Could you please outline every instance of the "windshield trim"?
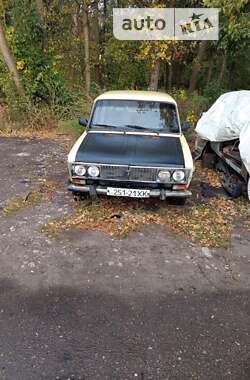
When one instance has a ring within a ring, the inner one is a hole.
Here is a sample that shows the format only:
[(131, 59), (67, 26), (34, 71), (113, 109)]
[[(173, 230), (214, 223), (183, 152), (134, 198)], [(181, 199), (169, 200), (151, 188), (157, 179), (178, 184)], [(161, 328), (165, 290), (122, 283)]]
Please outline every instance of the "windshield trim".
[(93, 129), (89, 129), (87, 132), (87, 133), (100, 134), (109, 134), (128, 135), (141, 135), (146, 136), (171, 137), (180, 137), (182, 133), (180, 132), (159, 132), (161, 133), (149, 131), (149, 132), (132, 131), (118, 130), (117, 131), (105, 129), (101, 130), (97, 129), (98, 130)]
[[(145, 131), (149, 131), (147, 133), (143, 132), (140, 132), (139, 130), (127, 131), (129, 130), (124, 128), (118, 127), (111, 127), (110, 131), (113, 132), (114, 129), (117, 128), (117, 132), (122, 134), (126, 133), (139, 134), (146, 134), (161, 135), (159, 134), (181, 135), (182, 133), (180, 119), (179, 113), (177, 105), (170, 102), (165, 101), (159, 101), (155, 100), (151, 99), (153, 100), (144, 100), (141, 102), (149, 103), (153, 102), (166, 104), (174, 106), (175, 108), (179, 130), (178, 132), (172, 132), (162, 129), (158, 131), (153, 130), (151, 129), (145, 128)], [(94, 101), (89, 121), (87, 128), (87, 131), (90, 131), (95, 130), (96, 127), (92, 127), (92, 122), (95, 110), (98, 103), (98, 102), (102, 101), (102, 99), (98, 99)], [(136, 100), (137, 99), (114, 99), (110, 98), (112, 99), (104, 99), (108, 101), (113, 101), (117, 100), (121, 101), (141, 101), (140, 99)], [(104, 127), (102, 131), (109, 132), (108, 127)]]

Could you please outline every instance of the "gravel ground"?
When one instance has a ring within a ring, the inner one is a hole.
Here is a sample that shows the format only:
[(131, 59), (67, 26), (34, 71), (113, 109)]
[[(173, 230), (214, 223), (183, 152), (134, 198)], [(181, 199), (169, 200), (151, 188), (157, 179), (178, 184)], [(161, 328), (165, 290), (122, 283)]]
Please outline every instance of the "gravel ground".
[[(147, 226), (123, 240), (116, 240), (100, 232), (74, 229), (55, 237), (41, 233), (42, 226), (54, 218), (73, 213), (74, 203), (66, 188), (66, 156), (64, 146), (49, 140), (0, 138), (0, 176), (1, 180), (0, 207), (0, 380), (7, 380), (106, 380), (162, 380), (185, 379), (220, 380), (249, 380), (250, 376), (250, 316), (249, 298), (250, 282), (250, 234), (237, 229), (233, 233), (230, 249), (210, 249), (196, 245), (157, 226)], [(42, 202), (8, 216), (4, 215), (4, 207), (14, 196), (26, 196), (45, 179), (56, 181), (57, 185)]]

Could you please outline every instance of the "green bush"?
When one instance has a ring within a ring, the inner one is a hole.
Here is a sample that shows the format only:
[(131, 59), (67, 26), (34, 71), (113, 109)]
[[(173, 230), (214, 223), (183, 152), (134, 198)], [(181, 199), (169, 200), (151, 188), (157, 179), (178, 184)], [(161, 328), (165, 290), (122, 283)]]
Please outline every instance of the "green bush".
[[(7, 39), (16, 59), (17, 68), (20, 74), (27, 96), (32, 104), (40, 106), (49, 106), (54, 113), (61, 112), (60, 108), (73, 104), (74, 100), (72, 95), (67, 87), (66, 82), (63, 76), (56, 67), (56, 60), (51, 50), (47, 48), (46, 35), (43, 30), (38, 19), (35, 2), (30, 2), (28, 6), (25, 0), (17, 0), (9, 15), (8, 25), (5, 32)], [(5, 68), (2, 62), (0, 64), (0, 82), (6, 101), (12, 110), (25, 111), (22, 104), (17, 104), (17, 97), (8, 73)]]
[(226, 91), (222, 88), (218, 82), (219, 81), (210, 81), (205, 87), (203, 91), (203, 96), (208, 99), (210, 103), (214, 103), (218, 98), (219, 96), (225, 92)]
[(190, 94), (184, 89), (173, 89), (171, 94), (176, 101), (177, 102), (180, 115), (180, 118), (182, 123), (186, 121), (192, 124), (192, 126), (195, 126), (200, 116), (200, 114), (208, 109), (210, 104), (209, 99), (202, 95), (197, 92), (196, 91)]

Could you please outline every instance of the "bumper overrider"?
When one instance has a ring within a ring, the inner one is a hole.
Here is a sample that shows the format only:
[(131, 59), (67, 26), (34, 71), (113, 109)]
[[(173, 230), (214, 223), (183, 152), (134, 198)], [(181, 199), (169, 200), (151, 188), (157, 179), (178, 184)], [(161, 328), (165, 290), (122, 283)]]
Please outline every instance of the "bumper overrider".
[[(144, 188), (150, 191), (149, 193), (149, 197), (154, 197), (159, 198), (163, 200), (170, 197), (177, 197), (184, 198), (189, 197), (192, 195), (191, 191), (187, 190), (182, 191), (178, 190), (156, 189), (154, 189)], [(85, 185), (77, 185), (70, 183), (68, 186), (68, 190), (74, 192), (84, 193), (88, 193), (92, 195), (107, 195), (108, 189), (109, 188), (105, 186)], [(131, 189), (133, 186), (133, 184), (131, 184)]]

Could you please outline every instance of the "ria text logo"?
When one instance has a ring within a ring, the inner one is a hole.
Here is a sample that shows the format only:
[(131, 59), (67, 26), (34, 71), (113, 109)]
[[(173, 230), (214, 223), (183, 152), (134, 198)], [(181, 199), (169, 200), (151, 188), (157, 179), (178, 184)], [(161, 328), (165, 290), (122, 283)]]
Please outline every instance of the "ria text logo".
[(116, 38), (122, 40), (218, 40), (219, 34), (219, 8), (114, 8), (113, 13), (113, 33)]

